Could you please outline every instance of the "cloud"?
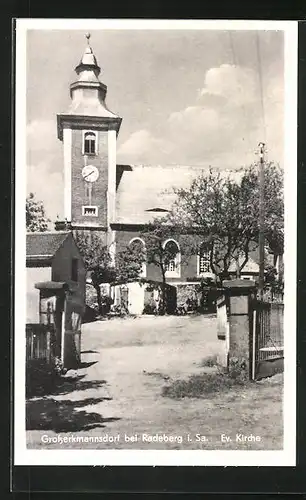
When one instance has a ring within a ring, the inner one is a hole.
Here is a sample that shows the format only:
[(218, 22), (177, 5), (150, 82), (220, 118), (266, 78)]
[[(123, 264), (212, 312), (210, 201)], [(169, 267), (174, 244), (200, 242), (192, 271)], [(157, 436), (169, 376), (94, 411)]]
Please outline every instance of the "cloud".
[(131, 134), (129, 138), (118, 148), (118, 162), (121, 158), (124, 161), (136, 163), (142, 163), (144, 158), (147, 158), (147, 154), (150, 153), (150, 163), (158, 162), (158, 158), (171, 154), (173, 145), (162, 138), (157, 138), (152, 135), (151, 132), (145, 129), (141, 129)]
[(28, 163), (33, 164), (40, 162), (42, 158), (42, 154), (44, 155), (44, 159), (52, 160), (54, 156), (58, 156), (58, 154), (61, 149), (61, 144), (57, 137), (57, 127), (56, 120), (32, 120), (27, 126), (27, 131), (26, 129), (27, 138)]
[(28, 146), (32, 151), (39, 150), (43, 147), (51, 146), (52, 148), (56, 139), (57, 131), (56, 120), (32, 120), (27, 126), (27, 134)]
[[(33, 120), (28, 124), (26, 132), (27, 136), (27, 195), (31, 192), (35, 193), (35, 198), (43, 202), (46, 212), (47, 217), (54, 222), (57, 216), (63, 217), (63, 179), (62, 172), (63, 162), (62, 157), (61, 144), (57, 137), (56, 120)], [(52, 224), (52, 230), (55, 225)]]
[(205, 96), (220, 97), (225, 99), (227, 104), (233, 107), (243, 105), (252, 104), (258, 100), (258, 77), (252, 69), (234, 65), (224, 64), (222, 65), (208, 70), (205, 76), (203, 88), (200, 91), (200, 98)]
[[(142, 127), (132, 133), (118, 149), (117, 158), (120, 163), (150, 164), (157, 165), (169, 164), (200, 165), (210, 164), (215, 167), (234, 167), (252, 163), (257, 159), (254, 153), (260, 141), (266, 141), (269, 159), (282, 162), (283, 134), (283, 105), (284, 97), (283, 80), (274, 72), (263, 75), (263, 104), (261, 100), (260, 85), (258, 73), (249, 68), (226, 64), (217, 67), (212, 67), (205, 73), (199, 91), (195, 90), (186, 107), (174, 109), (158, 120), (155, 130), (152, 119), (151, 126)], [(57, 138), (56, 119), (34, 120), (27, 125), (27, 160), (28, 166), (27, 193), (33, 191), (38, 199), (43, 200), (48, 216), (55, 221), (57, 214), (63, 217), (63, 181), (62, 177), (63, 163), (62, 143)]]
[(201, 164), (210, 163), (216, 166), (233, 167), (251, 163), (255, 160), (254, 152), (259, 142), (265, 139), (270, 143), (270, 158), (281, 162), (283, 138), (282, 128), (283, 118), (282, 108), (283, 104), (283, 82), (275, 77), (263, 81), (263, 107), (261, 102), (260, 83), (258, 75), (252, 69), (233, 65), (224, 64), (218, 67), (210, 68), (205, 74), (203, 87), (198, 91), (190, 105), (169, 115), (162, 126), (162, 132), (154, 133), (149, 130), (140, 130), (133, 133), (119, 149), (120, 159), (136, 163), (156, 163)]

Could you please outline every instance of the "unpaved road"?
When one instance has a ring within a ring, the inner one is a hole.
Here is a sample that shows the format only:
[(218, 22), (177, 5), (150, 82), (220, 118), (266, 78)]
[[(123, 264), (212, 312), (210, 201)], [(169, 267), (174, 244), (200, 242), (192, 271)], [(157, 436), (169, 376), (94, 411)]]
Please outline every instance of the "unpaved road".
[[(143, 316), (136, 318), (107, 320), (83, 325), (82, 358), (83, 367), (75, 372), (68, 372), (66, 382), (56, 393), (44, 398), (30, 399), (27, 410), (28, 418), (27, 446), (31, 448), (54, 449), (58, 448), (169, 449), (280, 449), (282, 445), (282, 385), (280, 377), (256, 384), (252, 389), (245, 388), (216, 395), (207, 399), (186, 398), (177, 401), (161, 395), (162, 387), (178, 379), (185, 379), (192, 374), (199, 374), (212, 369), (201, 367), (203, 359), (218, 352), (222, 344), (217, 339), (215, 316), (173, 317), (161, 317)], [(235, 437), (237, 433), (259, 435), (261, 440), (255, 442), (242, 442)], [(228, 442), (221, 442), (222, 433), (232, 437)], [(158, 442), (149, 440), (157, 434), (162, 436)], [(66, 437), (66, 442), (58, 442), (58, 436)], [(83, 440), (76, 443), (77, 435)]]

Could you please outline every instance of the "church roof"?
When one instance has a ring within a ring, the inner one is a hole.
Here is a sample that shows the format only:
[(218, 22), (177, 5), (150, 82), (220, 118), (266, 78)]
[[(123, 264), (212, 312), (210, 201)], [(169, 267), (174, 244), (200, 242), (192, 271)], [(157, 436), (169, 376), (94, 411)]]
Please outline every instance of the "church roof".
[[(158, 217), (163, 217), (171, 208), (176, 196), (172, 188), (189, 188), (193, 180), (199, 176), (208, 174), (210, 165), (200, 166), (169, 165), (165, 166), (155, 165), (131, 165), (123, 171), (117, 190), (116, 203), (116, 222), (124, 224), (144, 224), (149, 222)], [(222, 170), (223, 175), (235, 172), (229, 170)]]
[(88, 99), (80, 100), (72, 100), (70, 106), (66, 114), (69, 115), (74, 115), (87, 117), (87, 116), (91, 117), (104, 118), (114, 118), (118, 120), (119, 116), (109, 110), (105, 102), (97, 99)]

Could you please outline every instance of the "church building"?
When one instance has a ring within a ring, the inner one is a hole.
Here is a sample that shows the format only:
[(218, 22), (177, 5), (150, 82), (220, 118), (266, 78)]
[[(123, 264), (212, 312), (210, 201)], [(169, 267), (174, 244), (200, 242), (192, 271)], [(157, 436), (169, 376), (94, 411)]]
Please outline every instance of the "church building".
[[(76, 79), (70, 86), (71, 105), (67, 111), (57, 115), (58, 137), (63, 144), (64, 186), (64, 221), (57, 221), (56, 229), (86, 230), (98, 232), (104, 243), (108, 245), (115, 258), (116, 250), (138, 239), (144, 245), (140, 233), (144, 225), (160, 216), (164, 216), (170, 208), (174, 200), (173, 188), (188, 187), (194, 178), (207, 171), (209, 167), (124, 165), (116, 163), (116, 145), (122, 118), (110, 110), (106, 105), (107, 86), (99, 80), (100, 68), (89, 42), (90, 35), (86, 35), (88, 43), (80, 62), (75, 68)], [(184, 263), (180, 259), (180, 242), (172, 239), (163, 243), (177, 246), (177, 256), (169, 264), (166, 273), (167, 282), (178, 287), (197, 284), (203, 276), (210, 276), (209, 257), (205, 248)], [(143, 277), (149, 280), (161, 281), (161, 272), (155, 265), (144, 265)]]

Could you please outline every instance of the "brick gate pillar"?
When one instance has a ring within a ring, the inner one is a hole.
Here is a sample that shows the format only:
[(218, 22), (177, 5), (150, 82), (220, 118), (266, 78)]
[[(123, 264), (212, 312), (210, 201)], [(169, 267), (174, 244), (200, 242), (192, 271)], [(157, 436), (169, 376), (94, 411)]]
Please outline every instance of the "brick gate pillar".
[(251, 301), (255, 288), (255, 282), (250, 280), (235, 279), (222, 282), (227, 297), (228, 307), (229, 335), (228, 350), (228, 367), (229, 371), (236, 370), (242, 370), (246, 378), (250, 378), (252, 335), (252, 318)]

